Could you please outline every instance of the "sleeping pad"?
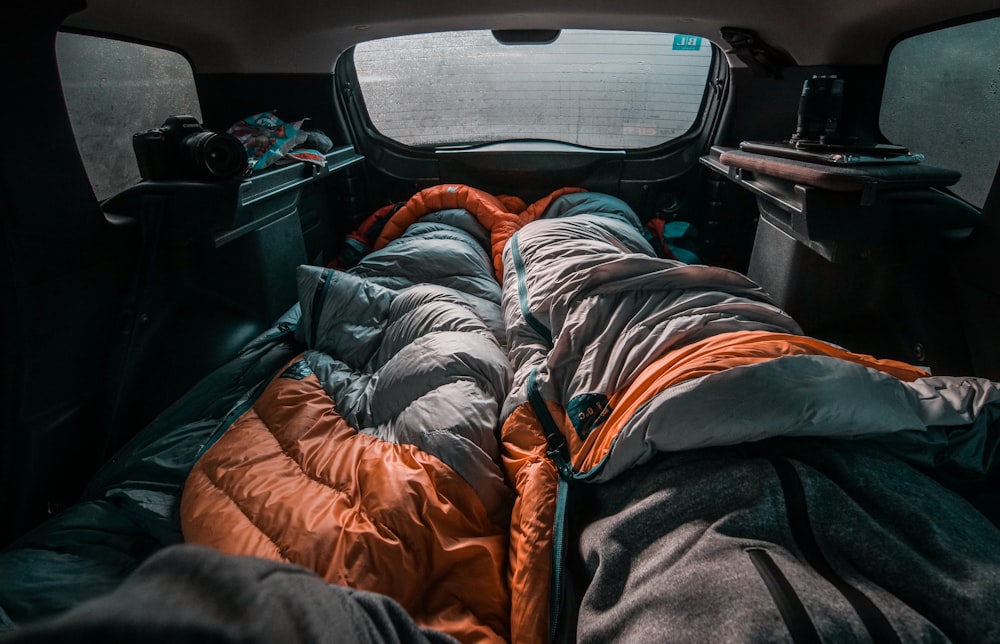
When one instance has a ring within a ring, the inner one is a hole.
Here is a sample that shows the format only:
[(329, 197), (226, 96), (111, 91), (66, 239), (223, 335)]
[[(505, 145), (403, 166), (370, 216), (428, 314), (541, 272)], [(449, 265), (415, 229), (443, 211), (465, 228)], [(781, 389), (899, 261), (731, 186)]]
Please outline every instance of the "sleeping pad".
[(612, 196), (564, 188), (531, 205), (464, 186), (444, 185), (419, 192), (390, 218), (372, 252), (348, 272), (302, 266), (298, 277), (302, 322), (296, 332), (309, 349), (292, 360), (197, 463), (188, 479), (181, 510), (184, 539), (227, 552), (260, 556), (310, 567), (332, 583), (389, 595), (420, 625), (468, 641), (703, 639), (765, 640), (820, 637), (923, 639), (966, 634), (1000, 637), (986, 619), (1000, 596), (1000, 532), (959, 496), (928, 476), (936, 470), (968, 482), (994, 477), (1000, 414), (1000, 386), (982, 379), (933, 376), (908, 364), (857, 354), (808, 336), (753, 282), (735, 271), (656, 258), (632, 209)]

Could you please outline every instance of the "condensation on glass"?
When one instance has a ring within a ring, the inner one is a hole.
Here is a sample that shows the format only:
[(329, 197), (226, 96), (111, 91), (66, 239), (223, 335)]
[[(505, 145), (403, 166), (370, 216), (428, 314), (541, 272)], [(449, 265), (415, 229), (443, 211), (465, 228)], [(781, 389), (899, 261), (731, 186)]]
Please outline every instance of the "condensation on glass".
[(506, 141), (549, 140), (596, 148), (617, 149), (649, 148), (677, 138), (690, 130), (698, 118), (712, 61), (712, 44), (701, 38), (675, 34), (603, 31), (564, 30), (553, 44), (508, 45), (499, 43), (489, 31), (451, 32), (400, 37), (362, 43), (355, 48), (354, 59), (363, 98), (374, 127), (385, 136), (411, 146), (447, 147)]
[(925, 164), (959, 170), (963, 177), (951, 191), (977, 207), (983, 207), (1000, 157), (1000, 18), (993, 18), (924, 33), (901, 41), (892, 51), (888, 63), (880, 116), (880, 129), (888, 140), (925, 155)]
[(139, 181), (140, 177), (132, 146), (132, 135), (137, 132), (160, 126), (166, 117), (175, 114), (189, 114), (202, 119), (191, 66), (187, 60), (177, 52), (116, 40), (61, 32), (57, 39), (57, 57), (65, 100), (79, 150), (96, 196), (102, 200)]

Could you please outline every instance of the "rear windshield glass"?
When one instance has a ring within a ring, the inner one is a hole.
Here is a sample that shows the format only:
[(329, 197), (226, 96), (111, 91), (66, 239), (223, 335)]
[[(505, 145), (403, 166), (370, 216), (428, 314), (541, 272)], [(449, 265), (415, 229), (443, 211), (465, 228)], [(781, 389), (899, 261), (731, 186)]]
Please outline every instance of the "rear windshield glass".
[(648, 148), (675, 139), (691, 129), (698, 117), (712, 60), (712, 45), (702, 38), (677, 34), (604, 31), (564, 30), (550, 44), (501, 44), (490, 31), (451, 32), (400, 37), (362, 43), (355, 48), (354, 61), (362, 95), (373, 125), (383, 135), (407, 145), (440, 147), (461, 146), (504, 141), (547, 140), (597, 148), (624, 149)]

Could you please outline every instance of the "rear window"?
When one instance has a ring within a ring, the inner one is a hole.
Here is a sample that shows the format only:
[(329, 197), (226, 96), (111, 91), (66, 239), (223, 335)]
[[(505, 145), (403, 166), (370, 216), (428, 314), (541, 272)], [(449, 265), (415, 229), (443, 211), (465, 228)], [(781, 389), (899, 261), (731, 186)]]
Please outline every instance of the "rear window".
[(465, 31), (408, 36), (361, 43), (354, 50), (354, 62), (362, 96), (373, 126), (383, 135), (409, 146), (452, 147), (506, 141), (546, 140), (604, 149), (638, 149), (656, 146), (686, 134), (697, 121), (712, 63), (712, 45), (702, 38), (677, 34), (608, 31), (564, 30), (550, 44), (501, 44), (490, 31)]

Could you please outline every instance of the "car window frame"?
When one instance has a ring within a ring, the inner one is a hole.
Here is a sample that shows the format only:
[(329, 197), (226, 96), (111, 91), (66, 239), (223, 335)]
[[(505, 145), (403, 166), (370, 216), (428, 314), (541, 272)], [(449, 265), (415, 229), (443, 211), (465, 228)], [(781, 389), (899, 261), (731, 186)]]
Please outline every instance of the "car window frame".
[[(559, 149), (567, 153), (602, 155), (624, 155), (630, 159), (656, 158), (690, 145), (704, 136), (706, 132), (717, 127), (724, 106), (729, 79), (728, 61), (717, 43), (710, 39), (704, 38), (711, 48), (711, 57), (697, 116), (691, 126), (684, 134), (649, 147), (628, 149), (600, 148), (567, 143), (545, 141), (554, 151)], [(457, 151), (475, 151), (477, 147), (463, 149), (459, 148), (408, 145), (385, 135), (376, 128), (370, 116), (362, 91), (353, 58), (355, 47), (350, 47), (339, 56), (334, 66), (335, 84), (343, 112), (346, 116), (347, 126), (356, 145), (363, 149), (368, 147), (365, 143), (390, 151), (395, 155), (414, 158), (432, 158), (439, 154)], [(486, 143), (477, 146), (487, 150), (490, 145), (509, 143), (509, 141), (497, 141), (492, 144)], [(523, 153), (530, 154), (530, 150), (526, 148)]]

